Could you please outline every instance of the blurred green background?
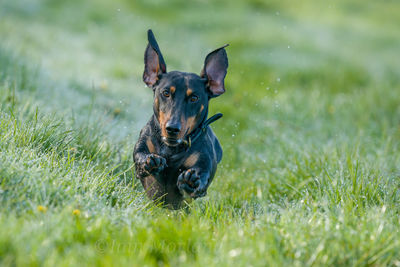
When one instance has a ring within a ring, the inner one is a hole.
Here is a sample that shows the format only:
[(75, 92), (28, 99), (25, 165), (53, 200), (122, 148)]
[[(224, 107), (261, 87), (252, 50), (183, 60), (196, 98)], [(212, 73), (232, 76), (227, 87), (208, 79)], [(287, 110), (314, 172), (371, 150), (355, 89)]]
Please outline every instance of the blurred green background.
[[(1, 0), (0, 5), (0, 201), (0, 263), (7, 265), (139, 265), (230, 265), (234, 263), (245, 266), (362, 265), (369, 266), (400, 265), (399, 201), (400, 197), (400, 59), (400, 3), (396, 1), (343, 1), (276, 1), (253, 0), (245, 1), (195, 1), (125, 0), (109, 1)], [(153, 206), (143, 195), (143, 190), (134, 178), (131, 155), (140, 130), (151, 115), (152, 93), (141, 80), (147, 28), (155, 33), (169, 70), (177, 70), (199, 73), (208, 52), (226, 43), (229, 63), (225, 94), (212, 100), (210, 114), (221, 111), (225, 117), (212, 126), (223, 146), (224, 157), (206, 198), (196, 201), (185, 211), (171, 212)]]

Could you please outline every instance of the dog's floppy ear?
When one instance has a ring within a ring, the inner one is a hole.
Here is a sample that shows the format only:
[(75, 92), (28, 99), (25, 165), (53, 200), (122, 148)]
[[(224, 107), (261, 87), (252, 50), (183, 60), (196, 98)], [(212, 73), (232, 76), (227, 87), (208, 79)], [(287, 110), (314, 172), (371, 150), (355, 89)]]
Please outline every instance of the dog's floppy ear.
[(156, 40), (153, 33), (150, 28), (148, 31), (148, 44), (145, 52), (144, 59), (145, 69), (144, 67), (143, 80), (147, 86), (151, 87), (157, 82), (159, 74), (166, 73), (166, 65)]
[(228, 64), (228, 60), (225, 48), (229, 45), (227, 44), (213, 51), (207, 55), (205, 61), (203, 69), (201, 72), (200, 76), (207, 79), (207, 89), (211, 92), (211, 97), (215, 97), (225, 93), (224, 80), (227, 73)]

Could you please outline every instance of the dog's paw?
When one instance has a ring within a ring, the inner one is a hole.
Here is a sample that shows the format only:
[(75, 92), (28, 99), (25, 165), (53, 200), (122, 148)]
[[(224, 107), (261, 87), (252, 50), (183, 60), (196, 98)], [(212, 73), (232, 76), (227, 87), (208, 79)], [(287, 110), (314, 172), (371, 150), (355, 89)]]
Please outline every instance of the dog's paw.
[(148, 173), (152, 174), (156, 174), (162, 171), (166, 166), (167, 168), (166, 159), (158, 155), (154, 154), (149, 154), (149, 156), (148, 154), (144, 163), (144, 168)]
[(201, 179), (199, 174), (198, 173), (195, 169), (189, 169), (185, 171), (184, 171), (179, 175), (177, 183), (178, 188), (183, 196), (188, 196), (192, 198), (196, 198), (205, 196), (206, 194), (206, 189), (207, 189), (205, 185)]

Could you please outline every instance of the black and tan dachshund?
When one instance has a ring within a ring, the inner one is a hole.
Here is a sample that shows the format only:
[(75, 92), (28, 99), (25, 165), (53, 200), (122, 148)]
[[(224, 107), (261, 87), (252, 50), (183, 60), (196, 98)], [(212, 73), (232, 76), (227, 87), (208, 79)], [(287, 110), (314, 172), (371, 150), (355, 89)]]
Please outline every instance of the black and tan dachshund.
[(153, 90), (154, 98), (153, 109), (154, 113), (140, 133), (139, 139), (135, 146), (133, 154), (137, 176), (140, 180), (149, 197), (154, 200), (162, 203), (164, 207), (175, 209), (181, 208), (184, 199), (193, 199), (205, 196), (208, 188), (214, 177), (218, 164), (222, 157), (222, 148), (214, 133), (208, 125), (223, 116), (218, 113), (207, 120), (209, 100), (225, 93), (224, 82), (228, 66), (228, 59), (225, 49), (226, 45), (208, 54), (200, 75), (177, 71), (168, 72), (162, 55), (153, 33), (149, 29), (148, 34), (148, 43), (145, 53), (144, 60), (145, 66), (143, 76), (144, 83)]

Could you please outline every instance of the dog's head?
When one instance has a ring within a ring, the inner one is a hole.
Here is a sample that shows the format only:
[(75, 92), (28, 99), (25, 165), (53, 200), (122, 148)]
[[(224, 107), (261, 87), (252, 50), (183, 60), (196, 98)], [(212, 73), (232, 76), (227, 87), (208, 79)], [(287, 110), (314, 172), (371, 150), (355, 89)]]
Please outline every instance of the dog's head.
[(149, 43), (146, 49), (144, 59), (145, 67), (143, 75), (143, 80), (147, 86), (153, 89), (154, 95), (154, 102), (153, 107), (154, 113), (160, 125), (162, 138), (163, 142), (169, 146), (175, 146), (180, 144), (207, 116), (208, 104), (209, 99), (220, 95), (225, 92), (224, 83), (224, 79), (226, 75), (228, 66), (228, 61), (225, 49), (226, 45), (213, 51), (206, 56), (203, 69), (199, 75), (192, 73), (188, 73), (176, 71), (167, 72), (166, 65), (153, 33), (150, 29), (148, 32), (148, 39)]

